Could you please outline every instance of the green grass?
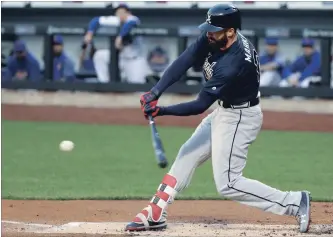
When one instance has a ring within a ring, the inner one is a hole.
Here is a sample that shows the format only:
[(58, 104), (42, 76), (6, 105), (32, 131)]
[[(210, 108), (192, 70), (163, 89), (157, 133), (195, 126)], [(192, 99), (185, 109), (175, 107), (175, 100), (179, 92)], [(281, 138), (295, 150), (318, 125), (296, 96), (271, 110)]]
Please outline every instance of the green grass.
[[(2, 121), (2, 198), (23, 199), (119, 199), (150, 198), (154, 193), (161, 179), (167, 170), (158, 168), (154, 156), (150, 138), (150, 131), (148, 126), (122, 126), (88, 125), (65, 123), (43, 123)], [(247, 165), (244, 175), (250, 178), (257, 179), (267, 184), (283, 190), (298, 190), (307, 189), (311, 191), (314, 199), (324, 201), (333, 200), (333, 174), (332, 170), (333, 164), (332, 146), (333, 134), (324, 133), (262, 131), (255, 143), (251, 146)], [(178, 198), (193, 199), (216, 199), (220, 198), (215, 188), (210, 160), (197, 170), (189, 188), (182, 193)], [(159, 131), (164, 143), (169, 160), (173, 161), (181, 145), (192, 133), (193, 129), (186, 128), (160, 127)], [(59, 151), (58, 146), (59, 142), (66, 139), (74, 141), (76, 146), (72, 152), (67, 153)]]

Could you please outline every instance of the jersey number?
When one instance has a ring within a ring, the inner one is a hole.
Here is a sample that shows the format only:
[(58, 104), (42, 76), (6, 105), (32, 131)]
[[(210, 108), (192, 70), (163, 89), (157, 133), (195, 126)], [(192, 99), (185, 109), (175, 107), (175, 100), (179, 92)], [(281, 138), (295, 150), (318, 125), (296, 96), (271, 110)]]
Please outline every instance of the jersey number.
[(260, 67), (259, 58), (257, 53), (255, 49), (253, 49), (253, 57), (254, 65), (256, 66), (257, 74), (257, 78), (259, 82), (260, 80)]

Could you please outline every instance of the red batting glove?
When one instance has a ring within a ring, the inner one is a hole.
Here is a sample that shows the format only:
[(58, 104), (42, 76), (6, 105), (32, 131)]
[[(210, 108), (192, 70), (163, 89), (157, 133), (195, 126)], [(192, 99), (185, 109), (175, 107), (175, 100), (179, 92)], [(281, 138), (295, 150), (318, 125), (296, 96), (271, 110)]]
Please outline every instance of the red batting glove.
[[(155, 108), (157, 103), (158, 97), (153, 91), (149, 91), (140, 96), (140, 99), (141, 109), (144, 113), (144, 115), (147, 119), (147, 112), (145, 112), (145, 106), (148, 104), (150, 104), (147, 109), (149, 112), (154, 106)], [(151, 104), (152, 102), (156, 102), (152, 104)]]
[(143, 105), (149, 103), (153, 101), (157, 101), (158, 97), (157, 96), (154, 92), (150, 91), (148, 92), (147, 92), (142, 95), (141, 94), (140, 100), (140, 104)]
[(157, 106), (157, 100), (151, 102), (141, 106), (142, 108), (142, 110), (146, 119), (148, 119), (148, 116), (151, 115), (152, 117), (156, 117), (157, 116), (160, 109), (161, 108)]

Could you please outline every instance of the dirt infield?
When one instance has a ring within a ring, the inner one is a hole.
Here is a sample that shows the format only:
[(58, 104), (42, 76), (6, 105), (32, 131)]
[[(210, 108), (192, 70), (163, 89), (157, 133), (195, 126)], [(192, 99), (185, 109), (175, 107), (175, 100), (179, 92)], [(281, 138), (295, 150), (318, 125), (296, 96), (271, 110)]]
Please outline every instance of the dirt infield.
[[(2, 232), (7, 236), (88, 236), (131, 236), (123, 231), (125, 223), (133, 218), (148, 202), (145, 201), (20, 201), (2, 200), (2, 221)], [(145, 236), (302, 236), (297, 231), (295, 218), (290, 217), (273, 215), (229, 201), (176, 201), (170, 208), (170, 226), (165, 232), (144, 233)], [(49, 106), (2, 105), (2, 119), (13, 120), (78, 122), (84, 123), (121, 124), (147, 124), (138, 109), (85, 108)], [(328, 114), (288, 113), (265, 111), (263, 129), (333, 132), (333, 116)], [(313, 224), (309, 236), (333, 236), (333, 203), (313, 203), (312, 214)], [(158, 124), (166, 126), (196, 126), (205, 115), (183, 118), (170, 117), (157, 119)]]
[[(64, 106), (38, 106), (16, 105), (2, 105), (2, 118), (10, 120), (44, 121), (76, 122), (83, 123), (108, 124), (130, 124), (145, 125), (148, 123), (144, 118), (140, 109), (128, 108), (121, 109), (117, 108), (83, 108)], [(264, 111), (264, 118), (263, 129), (282, 130), (309, 131), (333, 132), (333, 114), (313, 114), (302, 112), (286, 112)], [(173, 116), (161, 117), (156, 119), (158, 125), (167, 126), (182, 126), (193, 127), (197, 126), (207, 113), (202, 115), (186, 117), (177, 117)]]
[[(133, 218), (147, 203), (147, 201), (22, 201), (2, 200), (2, 206), (3, 210), (2, 217), (5, 220), (17, 221), (19, 223), (3, 223), (4, 230), (11, 232), (42, 231), (52, 233), (91, 233), (108, 234), (112, 235), (120, 234), (124, 234), (123, 230), (125, 223)], [(169, 229), (163, 232), (163, 236), (216, 236), (227, 233), (227, 236), (246, 236), (240, 234), (246, 232), (248, 237), (253, 235), (257, 236), (279, 236), (279, 232), (282, 236), (297, 236), (296, 220), (292, 217), (278, 216), (263, 212), (254, 208), (244, 206), (235, 202), (227, 201), (184, 201), (178, 200), (169, 207), (169, 220), (171, 224)], [(312, 234), (333, 234), (333, 205), (326, 203), (313, 203), (312, 215), (313, 223)], [(92, 222), (100, 224), (86, 223), (81, 223), (81, 229), (77, 229), (77, 222)], [(22, 223), (35, 223), (30, 226)], [(157, 236), (156, 232), (151, 236)], [(25, 232), (21, 236), (27, 236)], [(87, 229), (87, 225), (92, 226)], [(173, 223), (182, 223), (177, 225)], [(208, 232), (213, 235), (207, 235)]]

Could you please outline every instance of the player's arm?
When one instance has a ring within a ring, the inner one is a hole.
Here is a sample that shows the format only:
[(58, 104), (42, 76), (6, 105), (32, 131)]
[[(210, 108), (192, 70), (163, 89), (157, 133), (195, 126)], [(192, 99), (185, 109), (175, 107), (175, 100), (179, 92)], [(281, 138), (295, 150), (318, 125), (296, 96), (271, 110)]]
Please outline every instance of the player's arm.
[(138, 18), (133, 16), (134, 17), (132, 17), (127, 21), (123, 24), (120, 30), (119, 35), (121, 37), (123, 37), (129, 34), (133, 28), (139, 25), (140, 23), (139, 19)]
[(295, 75), (295, 73), (299, 72), (301, 67), (302, 61), (303, 59), (301, 55), (300, 57), (299, 57), (289, 66), (285, 67), (283, 74), (284, 80), (287, 80), (288, 81), (291, 76)]
[(222, 93), (223, 96), (227, 81), (232, 78), (230, 70), (226, 67), (220, 66), (214, 72), (213, 76), (210, 80), (205, 83), (204, 88), (200, 92), (196, 100), (189, 102), (179, 104), (165, 107), (157, 107), (158, 112), (157, 112), (156, 116), (170, 115), (179, 116), (187, 116), (200, 114), (204, 112), (219, 98)]
[(14, 57), (12, 57), (8, 60), (7, 67), (5, 72), (5, 76), (4, 76), (6, 80), (12, 80), (17, 71), (18, 66), (16, 60), (15, 61)]
[(120, 21), (118, 17), (114, 16), (98, 16), (100, 17), (95, 17), (92, 19), (91, 20), (88, 25), (88, 29), (86, 34), (85, 37), (85, 43), (90, 43), (93, 37), (93, 36), (100, 26), (113, 26), (117, 27), (120, 25)]
[(317, 51), (316, 53), (314, 53), (312, 57), (311, 62), (304, 70), (301, 74), (300, 78), (298, 79), (301, 81), (308, 77), (315, 75), (315, 74), (320, 72), (321, 64), (321, 60), (320, 55)]
[(40, 81), (41, 79), (41, 73), (40, 66), (37, 60), (31, 56), (32, 57), (28, 59), (29, 61), (28, 72), (28, 76), (29, 80), (34, 81)]
[(133, 16), (123, 24), (120, 29), (118, 36), (117, 36), (115, 41), (115, 45), (117, 49), (121, 49), (124, 45), (131, 43), (131, 39), (130, 34), (131, 30), (139, 25), (140, 23), (139, 19), (136, 17)]
[(202, 113), (206, 111), (216, 100), (216, 98), (204, 90), (201, 90), (196, 100), (195, 100), (188, 102), (170, 106), (164, 107), (160, 107), (160, 109), (158, 113), (158, 116), (169, 115), (180, 116), (184, 116), (197, 115)]
[(261, 63), (260, 69), (263, 71), (274, 70), (276, 70), (283, 67), (284, 65), (285, 60), (284, 59), (282, 56), (276, 55), (278, 56), (275, 56), (273, 61), (262, 65)]
[(203, 34), (181, 54), (167, 69), (157, 84), (153, 87), (151, 91), (158, 97), (169, 87), (176, 82), (179, 81), (189, 68), (193, 66), (198, 59), (206, 57), (208, 53), (208, 40), (205, 34)]

